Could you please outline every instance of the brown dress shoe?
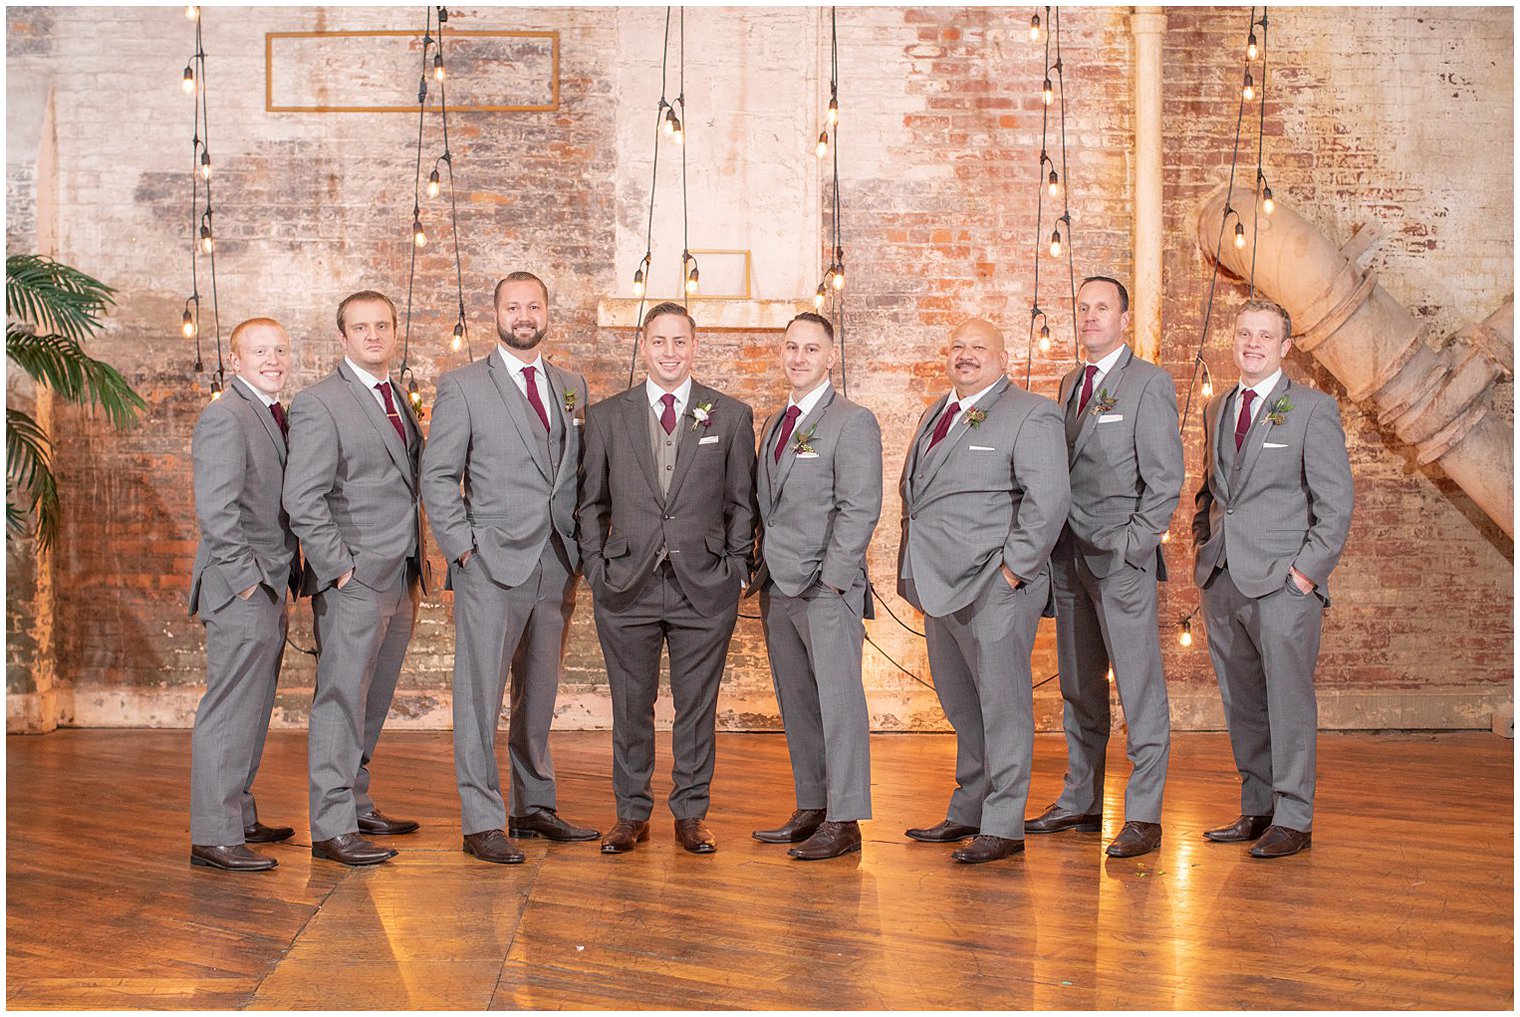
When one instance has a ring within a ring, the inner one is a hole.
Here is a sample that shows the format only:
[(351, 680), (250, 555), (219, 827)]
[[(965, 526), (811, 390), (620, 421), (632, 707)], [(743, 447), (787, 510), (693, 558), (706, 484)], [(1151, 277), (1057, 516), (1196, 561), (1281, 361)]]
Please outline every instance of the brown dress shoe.
[(244, 827), (244, 833), (245, 843), (274, 843), (283, 841), (292, 837), (295, 832), (293, 828), (284, 826), (274, 827), (266, 826), (257, 820), (252, 824)]
[(979, 834), (967, 846), (951, 853), (951, 858), (959, 863), (976, 864), (999, 860), (1024, 851), (1024, 841), (983, 834)]
[(494, 829), (476, 833), (463, 835), (462, 851), (484, 861), (499, 864), (518, 864), (524, 861), (525, 857), (516, 844), (499, 830)]
[(1257, 858), (1277, 858), (1289, 856), (1309, 848), (1311, 844), (1311, 833), (1272, 824), (1261, 836), (1249, 851), (1249, 856)]
[(823, 809), (795, 810), (789, 819), (778, 828), (752, 831), (752, 838), (765, 843), (776, 844), (799, 843), (810, 839), (824, 821), (826, 813)]
[(220, 846), (192, 845), (190, 859), (192, 865), (231, 871), (265, 871), (275, 868), (278, 864), (276, 859), (261, 855), (241, 844)]
[(688, 818), (686, 819), (676, 819), (674, 825), (676, 838), (684, 849), (691, 853), (708, 854), (716, 851), (716, 840), (700, 818)]
[(1081, 832), (1097, 832), (1101, 830), (1102, 820), (1101, 812), (1094, 814), (1080, 814), (1063, 809), (1056, 804), (1052, 804), (1038, 817), (1032, 820), (1026, 820), (1024, 827), (1026, 833), (1044, 834), (1074, 830)]
[(372, 865), (384, 862), (398, 854), (394, 850), (381, 847), (367, 840), (357, 832), (351, 832), (337, 837), (313, 842), (311, 851), (314, 858), (331, 860), (352, 866)]
[(631, 852), (635, 845), (648, 839), (648, 821), (619, 818), (610, 832), (601, 842), (601, 852), (609, 854)]
[(561, 842), (576, 842), (594, 840), (600, 836), (600, 832), (594, 829), (577, 827), (562, 819), (555, 810), (539, 810), (525, 816), (509, 818), (508, 832), (511, 836), (528, 838), (541, 836), (552, 841)]
[(1268, 815), (1241, 815), (1232, 824), (1203, 832), (1203, 836), (1212, 841), (1224, 843), (1234, 843), (1255, 840), (1261, 836), (1271, 824), (1272, 817)]
[(1106, 848), (1106, 852), (1110, 857), (1121, 858), (1137, 857), (1158, 850), (1162, 836), (1162, 828), (1160, 824), (1135, 821), (1127, 821), (1119, 834)]
[(928, 843), (952, 843), (978, 835), (978, 829), (946, 819), (935, 826), (924, 828), (910, 828), (905, 831), (906, 836), (918, 841)]
[(420, 828), (419, 822), (408, 820), (392, 819), (383, 815), (378, 809), (373, 809), (371, 812), (357, 816), (358, 832), (369, 836), (384, 835), (398, 835), (412, 833)]
[(788, 851), (791, 857), (801, 860), (820, 860), (838, 857), (861, 849), (861, 836), (858, 821), (836, 822), (824, 821), (809, 839)]

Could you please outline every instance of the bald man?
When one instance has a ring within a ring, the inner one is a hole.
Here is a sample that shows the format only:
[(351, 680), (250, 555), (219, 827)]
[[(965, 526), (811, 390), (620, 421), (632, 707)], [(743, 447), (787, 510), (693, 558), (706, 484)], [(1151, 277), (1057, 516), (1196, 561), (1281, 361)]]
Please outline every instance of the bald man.
[(988, 321), (972, 318), (950, 332), (946, 369), (952, 388), (922, 415), (908, 453), (900, 484), (902, 503), (898, 593), (924, 613), (931, 673), (943, 710), (957, 733), (956, 785), (944, 822), (905, 831), (914, 840), (931, 843), (973, 842), (950, 855), (957, 862), (973, 864), (999, 860), (1023, 851), (1024, 817), (1032, 765), (1033, 720), (1030, 658), (1039, 617), (1051, 612), (1050, 556), (1067, 516), (1070, 496), (1063, 422), (1056, 403), (1011, 384), (1003, 335)]

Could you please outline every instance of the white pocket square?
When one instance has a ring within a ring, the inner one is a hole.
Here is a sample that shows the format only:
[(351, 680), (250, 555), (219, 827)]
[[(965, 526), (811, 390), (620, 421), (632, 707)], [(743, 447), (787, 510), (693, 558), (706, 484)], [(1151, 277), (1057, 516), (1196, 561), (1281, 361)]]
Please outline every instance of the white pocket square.
[(699, 445), (704, 445), (719, 442), (721, 436), (715, 435), (699, 438)]
[(1266, 449), (1280, 449), (1289, 447), (1288, 445), (1279, 443), (1265, 442), (1263, 446)]
[(1100, 416), (1098, 420), (1100, 424), (1122, 421), (1124, 418), (1122, 414), (1106, 414)]
[(813, 452), (802, 452), (796, 454), (795, 458), (799, 460), (814, 459), (819, 458), (819, 453)]
[(995, 447), (978, 445), (973, 444), (969, 446), (969, 451), (996, 451)]

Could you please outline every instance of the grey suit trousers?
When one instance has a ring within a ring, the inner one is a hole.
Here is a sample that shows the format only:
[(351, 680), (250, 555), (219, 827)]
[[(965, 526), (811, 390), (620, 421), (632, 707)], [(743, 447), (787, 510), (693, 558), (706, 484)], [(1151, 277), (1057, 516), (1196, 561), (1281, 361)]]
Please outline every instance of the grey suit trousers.
[(862, 683), (863, 608), (866, 585), (863, 575), (841, 596), (817, 582), (796, 597), (786, 596), (769, 581), (760, 594), (760, 606), (773, 680), (787, 739), (798, 809), (826, 809), (826, 820), (837, 822), (870, 819), (869, 713)]
[(661, 649), (668, 644), (671, 692), (675, 714), (672, 736), (672, 788), (668, 803), (675, 819), (703, 818), (707, 813), (715, 761), (715, 717), (720, 682), (737, 614), (737, 606), (716, 616), (702, 615), (689, 603), (667, 559), (649, 577), (632, 603), (614, 613), (595, 600), (596, 627), (607, 665), (614, 719), (614, 762), (613, 785), (618, 819), (647, 820), (652, 812), (651, 780), (654, 767), (654, 707), (658, 692)]
[(1201, 590), (1210, 651), (1219, 684), (1233, 753), (1242, 780), (1241, 811), (1247, 815), (1272, 815), (1274, 824), (1305, 832), (1312, 830), (1316, 759), (1317, 711), (1313, 675), (1319, 649), (1324, 605), (1318, 593), (1301, 594), (1289, 579), (1282, 588), (1257, 599), (1240, 593), (1226, 568), (1215, 570)]
[(946, 616), (925, 615), (928, 656), (938, 698), (957, 735), (956, 790), (951, 797), (947, 818), (994, 836), (1022, 840), (1032, 764), (1033, 724), (1031, 657), (1037, 625), (1049, 595), (1049, 572), (1043, 572), (1015, 590), (1000, 574), (993, 575), (968, 605)]
[(197, 711), (192, 738), (191, 785), (191, 844), (207, 846), (244, 844), (244, 828), (257, 820), (257, 809), (251, 789), (258, 771), (269, 724), (287, 632), (286, 587), (275, 592), (261, 582), (247, 600), (235, 597), (214, 611), (200, 613), (206, 632), (208, 686)]
[(508, 738), (511, 780), (509, 800), (516, 816), (557, 808), (553, 765), (548, 744), (568, 623), (575, 603), (575, 576), (552, 538), (546, 542), (539, 562), (523, 583), (509, 588), (493, 581), (473, 556), (465, 568), (450, 563), (457, 634), (453, 681), (454, 756), (462, 810), (462, 833), (471, 834), (505, 827), (508, 805), (503, 799), (494, 741), (509, 675), (511, 692)]
[[(419, 583), (412, 566), (399, 570), (389, 587), (377, 591), (352, 578), (341, 590), (332, 585), (313, 597), (314, 631), (318, 652), (317, 683), (310, 712), (309, 735), (309, 780), (311, 833), (314, 840), (323, 840), (358, 831), (357, 816), (374, 810), (368, 791), (370, 775), (367, 766), (373, 755), (394, 693), (415, 619)], [(362, 729), (354, 726), (356, 719), (362, 719)]]
[(1066, 706), (1063, 717), (1068, 751), (1068, 765), (1058, 807), (1084, 815), (1103, 812), (1106, 751), (1111, 727), (1109, 686), (1106, 673), (1111, 664), (1127, 724), (1127, 753), (1133, 768), (1126, 790), (1124, 819), (1159, 824), (1170, 748), (1169, 704), (1159, 645), (1157, 618), (1157, 581), (1154, 573), (1125, 564), (1107, 577), (1096, 577), (1069, 540), (1058, 545), (1052, 556), (1060, 686)]

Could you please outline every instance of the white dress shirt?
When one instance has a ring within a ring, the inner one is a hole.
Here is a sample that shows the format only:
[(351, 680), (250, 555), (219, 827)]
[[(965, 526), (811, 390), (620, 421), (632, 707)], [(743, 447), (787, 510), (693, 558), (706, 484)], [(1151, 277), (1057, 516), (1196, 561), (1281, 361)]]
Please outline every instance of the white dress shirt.
[[(678, 421), (684, 413), (689, 400), (692, 386), (692, 379), (688, 376), (686, 380), (672, 393), (675, 397), (674, 411)], [(650, 379), (646, 379), (646, 395), (657, 417), (663, 413), (664, 407), (662, 399), (666, 392)]]
[[(345, 362), (354, 373), (358, 379), (370, 392), (382, 409), (385, 410), (385, 401), (383, 395), (375, 388), (384, 381), (389, 384), (389, 379), (377, 378), (356, 364), (351, 358), (345, 357)], [(393, 399), (397, 401), (397, 411), (399, 414), (399, 401), (402, 397), (400, 392), (392, 385), (392, 391)]]
[(239, 375), (235, 375), (233, 380), (242, 384), (243, 388), (254, 396), (266, 406), (266, 408), (271, 407), (280, 400), (276, 397), (271, 397), (250, 383)]
[(527, 397), (525, 368), (530, 367), (535, 368), (534, 381), (541, 400), (547, 412), (551, 412), (555, 401), (549, 383), (541, 354), (535, 356), (532, 361), (526, 363), (498, 344), (496, 351), (502, 364), (507, 370), (520, 391)]
[(1107, 374), (1111, 372), (1126, 348), (1126, 344), (1121, 343), (1112, 351), (1096, 362), (1087, 362), (1082, 365), (1082, 374), (1078, 376), (1078, 381), (1073, 390), (1072, 398), (1080, 399), (1080, 393), (1085, 385), (1085, 374), (1087, 366), (1096, 366), (1098, 370), (1093, 379), (1092, 391), (1096, 393)]
[(1256, 398), (1252, 401), (1251, 418), (1253, 425), (1259, 419), (1267, 398), (1279, 382), (1282, 373), (1280, 369), (1259, 383), (1253, 386), (1247, 386), (1243, 380), (1238, 382), (1230, 404), (1234, 408), (1231, 419), (1228, 424), (1232, 431), (1238, 422), (1240, 405), (1244, 393), (1248, 388), (1256, 393)]

